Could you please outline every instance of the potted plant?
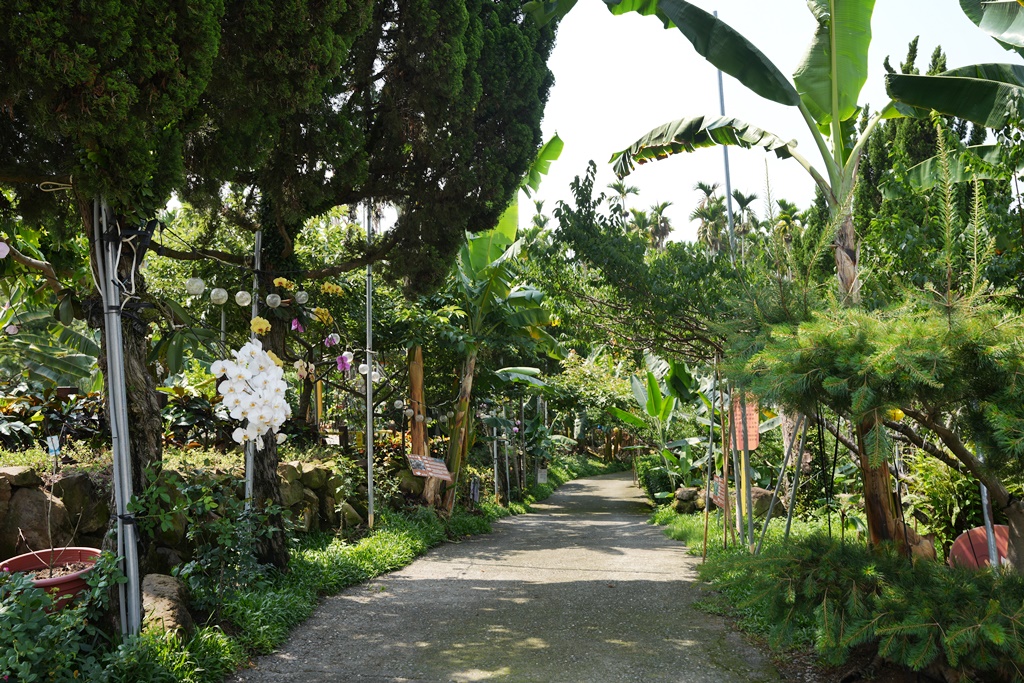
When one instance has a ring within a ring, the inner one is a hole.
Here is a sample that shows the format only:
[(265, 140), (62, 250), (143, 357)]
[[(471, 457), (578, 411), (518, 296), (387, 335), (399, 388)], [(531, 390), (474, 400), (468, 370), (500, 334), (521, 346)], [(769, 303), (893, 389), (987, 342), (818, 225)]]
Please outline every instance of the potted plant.
[(20, 555), (3, 561), (0, 565), (0, 571), (17, 572), (33, 575), (33, 584), (51, 594), (53, 601), (49, 611), (60, 610), (69, 603), (87, 587), (85, 576), (94, 566), (101, 553), (99, 549), (84, 547), (59, 547)]

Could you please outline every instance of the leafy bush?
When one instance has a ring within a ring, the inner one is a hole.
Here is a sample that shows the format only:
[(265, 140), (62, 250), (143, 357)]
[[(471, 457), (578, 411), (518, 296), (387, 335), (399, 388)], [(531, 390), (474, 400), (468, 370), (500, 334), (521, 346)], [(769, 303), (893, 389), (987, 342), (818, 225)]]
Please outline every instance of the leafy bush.
[(635, 460), (638, 480), (641, 487), (652, 500), (657, 498), (657, 493), (670, 493), (674, 492), (668, 472), (664, 469), (664, 465), (659, 455), (654, 454), (638, 455)]
[(702, 566), (701, 576), (727, 591), (740, 607), (753, 609), (765, 617), (760, 622), (774, 646), (813, 639), (814, 646), (827, 662), (842, 663), (853, 648), (869, 642), (876, 644), (880, 656), (918, 671), (938, 662), (969, 677), (984, 671), (984, 680), (1021, 680), (1024, 646), (1024, 577), (989, 571), (952, 570), (933, 561), (912, 562), (889, 546), (872, 551), (862, 546), (847, 544), (818, 533), (806, 538), (770, 547), (760, 556), (720, 553)]
[(108, 638), (97, 626), (110, 601), (111, 587), (124, 580), (117, 570), (116, 558), (105, 552), (98, 560), (93, 570), (84, 575), (89, 588), (70, 605), (52, 613), (45, 612), (52, 604), (52, 598), (44, 589), (34, 587), (30, 578), (26, 574), (0, 572), (0, 680), (12, 678), (20, 683), (100, 680), (102, 665), (100, 654)]

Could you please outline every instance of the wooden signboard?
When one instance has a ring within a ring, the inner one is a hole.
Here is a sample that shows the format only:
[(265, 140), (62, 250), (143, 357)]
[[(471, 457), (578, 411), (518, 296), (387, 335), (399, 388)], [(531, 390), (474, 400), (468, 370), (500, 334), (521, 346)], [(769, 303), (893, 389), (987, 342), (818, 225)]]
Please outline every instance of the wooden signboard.
[(738, 449), (743, 451), (744, 431), (744, 419), (746, 423), (747, 437), (747, 450), (755, 450), (759, 445), (759, 429), (760, 423), (759, 409), (756, 397), (748, 394), (745, 402), (746, 412), (742, 411), (743, 405), (739, 397), (735, 397), (731, 405), (731, 417), (734, 427)]
[(409, 455), (408, 459), (412, 473), (417, 476), (424, 477), (434, 477), (451, 483), (453, 479), (443, 459), (436, 458), (417, 455)]
[(716, 475), (713, 480), (712, 495), (712, 500), (719, 509), (725, 509), (726, 505), (725, 486), (725, 482), (721, 476)]

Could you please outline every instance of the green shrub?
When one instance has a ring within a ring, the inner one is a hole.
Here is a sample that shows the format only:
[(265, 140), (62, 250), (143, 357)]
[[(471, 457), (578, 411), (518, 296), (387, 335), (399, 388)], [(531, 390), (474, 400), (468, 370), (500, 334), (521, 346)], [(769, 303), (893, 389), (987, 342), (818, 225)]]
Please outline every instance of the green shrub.
[(1024, 658), (1024, 577), (989, 571), (952, 570), (934, 561), (912, 562), (888, 546), (875, 551), (815, 534), (786, 544), (776, 544), (756, 558), (744, 553), (719, 553), (701, 567), (701, 576), (726, 591), (732, 603), (762, 615), (761, 626), (775, 647), (810, 640), (827, 662), (842, 663), (853, 648), (866, 643), (876, 644), (880, 656), (918, 671), (938, 661), (969, 677), (983, 671), (985, 679), (1021, 680), (1019, 664)]
[(637, 477), (640, 485), (650, 499), (655, 500), (658, 493), (670, 493), (674, 492), (669, 475), (663, 468), (664, 464), (657, 454), (637, 455), (636, 460)]

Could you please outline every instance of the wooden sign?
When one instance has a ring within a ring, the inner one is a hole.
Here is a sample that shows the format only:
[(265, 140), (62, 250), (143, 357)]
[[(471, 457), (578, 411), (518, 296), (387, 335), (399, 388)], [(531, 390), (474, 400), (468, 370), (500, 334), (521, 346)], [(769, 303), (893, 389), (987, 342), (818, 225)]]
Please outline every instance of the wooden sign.
[(758, 403), (755, 396), (748, 394), (745, 400), (745, 414), (742, 409), (744, 407), (739, 397), (734, 397), (731, 406), (731, 418), (738, 448), (743, 451), (744, 433), (744, 420), (746, 424), (747, 450), (755, 450), (759, 445), (759, 432), (760, 420)]
[(726, 505), (726, 494), (725, 496), (726, 487), (725, 482), (722, 477), (716, 475), (713, 480), (712, 495), (712, 500), (719, 509), (725, 509)]
[(453, 479), (443, 459), (417, 455), (409, 455), (408, 459), (412, 473), (417, 476), (424, 477), (434, 477), (451, 483)]

